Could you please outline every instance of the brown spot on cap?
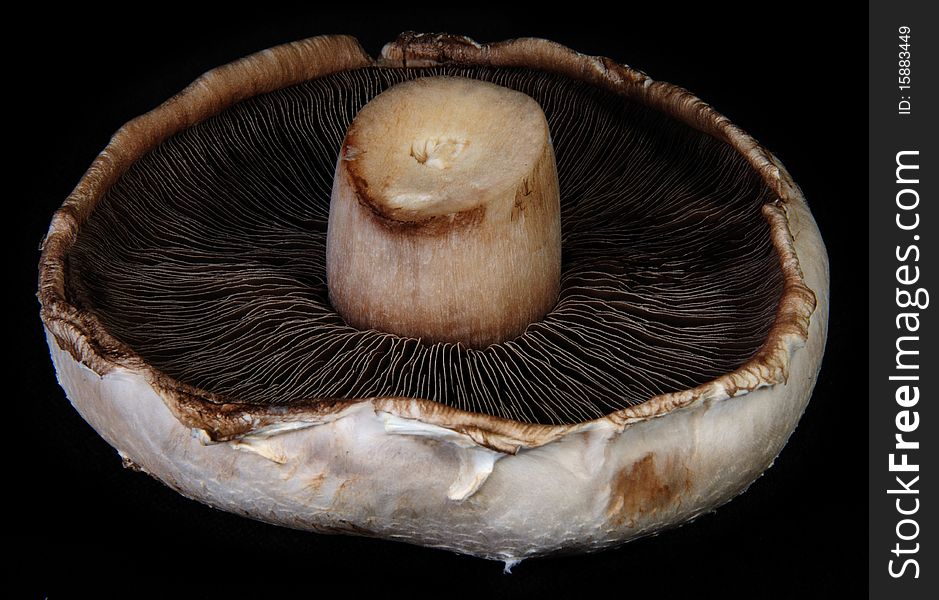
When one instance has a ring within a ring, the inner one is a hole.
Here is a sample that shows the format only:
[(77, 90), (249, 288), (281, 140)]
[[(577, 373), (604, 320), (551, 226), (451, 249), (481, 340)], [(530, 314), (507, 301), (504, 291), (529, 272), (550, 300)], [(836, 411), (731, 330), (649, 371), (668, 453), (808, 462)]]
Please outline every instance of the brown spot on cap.
[(309, 478), (303, 487), (307, 491), (314, 496), (318, 495), (321, 488), (327, 478), (327, 474), (325, 471)]
[(619, 471), (612, 479), (610, 497), (606, 513), (614, 526), (619, 527), (625, 523), (632, 528), (638, 516), (657, 512), (660, 508), (680, 502), (681, 496), (691, 488), (691, 474), (688, 468), (677, 460), (670, 457), (658, 468), (655, 453), (648, 453), (632, 464)]

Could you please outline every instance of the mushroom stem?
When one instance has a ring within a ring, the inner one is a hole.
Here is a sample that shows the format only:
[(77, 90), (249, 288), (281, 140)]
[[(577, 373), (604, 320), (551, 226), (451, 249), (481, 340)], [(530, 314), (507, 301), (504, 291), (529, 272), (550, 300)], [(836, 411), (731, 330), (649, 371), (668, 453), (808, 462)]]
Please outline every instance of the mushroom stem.
[(482, 81), (450, 77), (428, 77), (402, 83), (377, 96), (359, 112), (349, 129), (341, 149), (333, 185), (327, 237), (327, 273), (331, 303), (349, 324), (360, 329), (374, 329), (433, 342), (454, 342), (478, 349), (516, 337), (553, 308), (558, 298), (561, 258), (559, 191), (554, 155), (547, 123), (539, 104), (527, 95)]

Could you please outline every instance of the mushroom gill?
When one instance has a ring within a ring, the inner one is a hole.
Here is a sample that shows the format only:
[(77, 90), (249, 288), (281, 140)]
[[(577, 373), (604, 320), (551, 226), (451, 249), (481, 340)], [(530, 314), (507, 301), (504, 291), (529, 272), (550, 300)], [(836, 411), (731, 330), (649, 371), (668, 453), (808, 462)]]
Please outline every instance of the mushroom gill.
[[(248, 99), (169, 138), (132, 165), (104, 194), (78, 234), (67, 260), (67, 291), (75, 307), (94, 315), (109, 334), (163, 374), (209, 393), (210, 401), (275, 406), (309, 399), (395, 397), (428, 399), (459, 409), (526, 423), (564, 425), (593, 420), (660, 395), (693, 388), (739, 368), (757, 355), (765, 344), (784, 289), (783, 273), (762, 208), (778, 198), (742, 155), (726, 143), (614, 92), (557, 74), (532, 69), (450, 65), (416, 69), (369, 67), (341, 72)], [(437, 74), (479, 79), (525, 93), (538, 101), (547, 118), (557, 158), (561, 205), (562, 264), (559, 302), (516, 338), (478, 349), (447, 342), (432, 342), (348, 326), (330, 304), (326, 280), (326, 231), (335, 159), (351, 120), (368, 101), (398, 82)]]

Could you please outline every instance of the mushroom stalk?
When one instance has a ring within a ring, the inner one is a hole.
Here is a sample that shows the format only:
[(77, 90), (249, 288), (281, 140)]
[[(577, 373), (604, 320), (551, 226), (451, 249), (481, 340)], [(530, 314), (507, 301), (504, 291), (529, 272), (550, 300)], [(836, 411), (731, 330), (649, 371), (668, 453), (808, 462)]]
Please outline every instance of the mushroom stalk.
[(482, 81), (451, 77), (428, 77), (402, 83), (377, 96), (360, 111), (349, 128), (338, 159), (331, 198), (327, 240), (327, 275), (331, 303), (349, 324), (360, 329), (374, 329), (433, 342), (453, 342), (478, 349), (516, 337), (553, 308), (558, 298), (561, 260), (559, 191), (555, 162), (547, 121), (538, 103), (525, 94)]

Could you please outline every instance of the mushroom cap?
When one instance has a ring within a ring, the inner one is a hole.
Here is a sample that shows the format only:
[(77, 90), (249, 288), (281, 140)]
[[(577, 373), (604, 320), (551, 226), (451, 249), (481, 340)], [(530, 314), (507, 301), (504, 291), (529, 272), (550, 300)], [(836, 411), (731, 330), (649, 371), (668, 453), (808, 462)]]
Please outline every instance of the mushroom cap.
[[(722, 504), (744, 489), (776, 458), (810, 398), (825, 342), (828, 298), (827, 254), (802, 194), (776, 159), (723, 117), (685, 91), (608, 60), (584, 56), (545, 40), (524, 39), (483, 46), (459, 37), (407, 35), (387, 46), (375, 62), (349, 37), (329, 36), (284, 45), (210, 72), (170, 102), (122, 127), (54, 218), (43, 248), (39, 293), (47, 336), (60, 381), (78, 410), (122, 455), (184, 494), (220, 508), (291, 527), (382, 536), (508, 561), (559, 551), (602, 549), (689, 519)], [(609, 90), (663, 113), (727, 144), (744, 158), (777, 198), (763, 207), (784, 283), (773, 322), (759, 351), (739, 368), (691, 388), (660, 394), (597, 418), (574, 423), (523, 422), (413, 397), (302, 400), (283, 406), (227, 402), (159, 371), (110, 334), (95, 315), (81, 309), (67, 293), (67, 257), (98, 201), (135, 162), (167, 138), (246, 98), (343, 71), (376, 65), (388, 68), (455, 64), (503, 68), (530, 67)]]

